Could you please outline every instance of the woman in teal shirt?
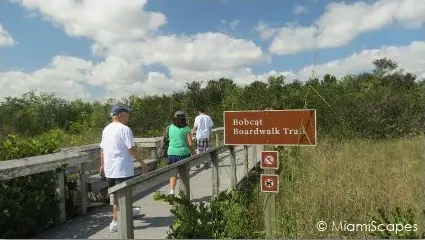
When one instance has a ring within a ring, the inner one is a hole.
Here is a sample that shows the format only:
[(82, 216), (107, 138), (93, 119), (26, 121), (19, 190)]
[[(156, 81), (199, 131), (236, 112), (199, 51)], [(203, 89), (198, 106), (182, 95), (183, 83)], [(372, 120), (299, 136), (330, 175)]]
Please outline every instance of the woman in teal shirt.
[[(177, 111), (174, 115), (173, 120), (173, 124), (170, 125), (168, 132), (169, 144), (167, 152), (168, 158), (168, 164), (170, 165), (187, 158), (191, 156), (192, 152), (192, 137), (191, 130), (188, 126), (186, 118), (185, 113), (181, 111)], [(176, 177), (170, 177), (170, 194), (174, 194), (174, 190), (176, 185)]]

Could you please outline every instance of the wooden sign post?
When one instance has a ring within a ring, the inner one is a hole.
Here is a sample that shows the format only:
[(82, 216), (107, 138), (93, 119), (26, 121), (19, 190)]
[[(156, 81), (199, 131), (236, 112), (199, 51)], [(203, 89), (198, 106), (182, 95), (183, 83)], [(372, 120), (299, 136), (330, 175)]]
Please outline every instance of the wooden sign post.
[[(277, 230), (276, 213), (276, 195), (279, 191), (279, 175), (276, 174), (276, 171), (279, 167), (279, 155), (278, 151), (261, 151), (261, 158), (260, 167), (264, 170), (260, 177), (261, 185), (261, 192), (263, 193), (264, 201), (264, 221), (267, 239), (271, 238), (275, 238)], [(266, 146), (266, 150), (271, 149), (271, 146)]]
[(305, 110), (274, 110), (252, 111), (224, 111), (224, 145), (266, 145), (265, 151), (262, 151), (261, 155), (260, 166), (264, 170), (260, 177), (260, 181), (261, 191), (264, 196), (264, 220), (267, 239), (271, 238), (275, 238), (277, 230), (276, 213), (276, 195), (279, 191), (279, 175), (275, 174), (279, 167), (279, 151), (273, 151), (273, 146), (315, 146), (317, 141), (316, 116), (316, 110), (307, 109)]

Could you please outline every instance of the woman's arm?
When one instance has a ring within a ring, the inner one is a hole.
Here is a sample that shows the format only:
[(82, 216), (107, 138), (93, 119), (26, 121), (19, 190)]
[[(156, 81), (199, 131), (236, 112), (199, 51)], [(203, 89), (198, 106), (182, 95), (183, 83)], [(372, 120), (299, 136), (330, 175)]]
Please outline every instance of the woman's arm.
[(189, 147), (191, 150), (193, 146), (192, 135), (190, 131), (187, 135), (187, 142), (189, 146)]

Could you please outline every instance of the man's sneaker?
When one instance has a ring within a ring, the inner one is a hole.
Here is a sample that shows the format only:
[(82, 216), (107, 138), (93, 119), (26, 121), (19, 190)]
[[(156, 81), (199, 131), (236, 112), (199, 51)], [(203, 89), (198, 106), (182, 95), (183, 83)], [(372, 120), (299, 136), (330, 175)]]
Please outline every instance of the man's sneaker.
[(117, 232), (118, 228), (118, 224), (117, 221), (112, 221), (110, 224), (109, 228), (111, 232)]
[(170, 190), (169, 195), (174, 195), (174, 190)]
[(133, 217), (139, 215), (140, 213), (140, 208), (133, 208)]

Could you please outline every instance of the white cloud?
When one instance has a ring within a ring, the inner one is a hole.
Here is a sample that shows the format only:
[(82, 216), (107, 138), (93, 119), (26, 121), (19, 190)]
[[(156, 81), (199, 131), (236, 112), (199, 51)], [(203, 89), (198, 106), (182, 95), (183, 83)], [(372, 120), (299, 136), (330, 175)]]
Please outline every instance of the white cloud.
[(133, 82), (137, 82), (141, 80), (143, 76), (142, 71), (142, 66), (140, 62), (129, 62), (121, 58), (113, 57), (108, 57), (106, 60), (97, 64), (89, 71), (89, 75), (87, 79), (87, 82), (92, 85), (104, 86), (108, 88), (112, 85), (121, 84), (119, 85), (132, 84)]
[[(254, 73), (250, 66), (271, 59), (253, 41), (235, 38), (223, 33), (209, 32), (187, 35), (163, 35), (160, 28), (168, 21), (162, 13), (145, 12), (144, 8), (146, 0), (107, 1), (93, 0), (82, 0), (81, 4), (66, 0), (15, 0), (28, 9), (38, 11), (49, 21), (62, 28), (70, 36), (81, 36), (93, 40), (91, 50), (94, 55), (102, 57), (102, 61), (94, 62), (70, 56), (56, 56), (49, 65), (42, 69), (28, 73), (13, 71), (0, 73), (0, 84), (5, 87), (0, 89), (0, 98), (19, 95), (31, 89), (54, 93), (68, 99), (78, 98), (103, 100), (110, 97), (119, 98), (134, 94), (138, 95), (160, 93), (168, 93), (185, 86), (185, 82), (215, 79), (223, 77), (232, 78), (237, 84), (248, 84), (256, 80), (266, 80), (268, 76), (279, 74), (287, 76), (288, 80), (298, 78), (303, 81), (310, 78), (312, 67), (308, 66), (298, 71), (288, 72), (270, 71), (266, 73)], [(390, 57), (409, 71), (422, 75), (424, 63), (421, 56), (425, 56), (425, 42), (417, 42), (405, 47), (390, 47), (374, 50), (366, 50), (347, 58), (316, 66), (316, 72), (320, 75), (327, 73), (338, 75), (366, 70), (373, 67), (371, 62), (377, 55)], [(289, 26), (285, 29), (279, 29), (260, 24), (257, 28), (265, 39), (278, 33), (287, 39), (274, 41), (280, 45), (286, 46), (287, 51), (297, 52), (303, 50), (305, 46), (315, 45), (313, 36), (318, 33), (315, 26), (301, 28), (297, 25)], [(415, 27), (421, 22), (416, 11), (413, 15), (406, 14), (409, 8), (409, 3), (399, 8), (393, 18), (398, 20), (403, 19), (406, 26)], [(371, 29), (384, 26), (388, 20), (378, 22), (369, 14), (366, 18), (375, 23), (358, 28)], [(321, 19), (323, 25), (336, 26), (329, 12), (337, 11), (329, 7), (327, 13)], [(168, 74), (148, 70), (150, 65), (161, 65), (168, 70)], [(338, 32), (328, 27), (328, 35), (335, 37)], [(235, 20), (227, 25), (235, 27), (240, 23)], [(326, 39), (320, 39), (322, 45), (330, 44)], [(335, 8), (344, 4), (333, 4)], [(291, 45), (291, 41), (296, 41), (297, 45)], [(386, 13), (378, 12), (375, 17)], [(343, 31), (347, 26), (343, 24), (341, 28)], [(394, 3), (393, 0), (385, 0)]]
[[(18, 72), (10, 72), (0, 73), (0, 85), (9, 87), (0, 89), (0, 97), (21, 95), (31, 89), (36, 89), (41, 91), (54, 93), (67, 99), (77, 98), (104, 100), (110, 97), (115, 98), (125, 97), (134, 94), (139, 95), (161, 93), (170, 93), (174, 90), (183, 88), (185, 82), (223, 78), (231, 78), (239, 85), (249, 84), (253, 81), (266, 81), (269, 76), (282, 75), (286, 76), (288, 82), (297, 79), (304, 81), (312, 76), (313, 65), (307, 66), (298, 71), (290, 72), (271, 71), (259, 74), (253, 73), (252, 69), (243, 67), (221, 70), (189, 70), (181, 68), (169, 68), (170, 76), (157, 72), (142, 73), (137, 62), (128, 62), (120, 58), (110, 57), (104, 62), (95, 64), (75, 57), (58, 56), (53, 59), (51, 64), (45, 68), (30, 73)], [(425, 59), (425, 41), (420, 42), (413, 42), (409, 45), (400, 47), (386, 46), (379, 49), (364, 50), (342, 59), (335, 60), (327, 63), (316, 65), (315, 70), (315, 76), (320, 77), (328, 73), (340, 77), (347, 74), (373, 70), (372, 61), (378, 58), (387, 57), (397, 62), (404, 69), (415, 74), (421, 78), (425, 78)], [(105, 94), (97, 95), (90, 94), (90, 87), (99, 86), (105, 88)]]
[(238, 19), (231, 21), (230, 22), (225, 20), (221, 20), (220, 22), (220, 26), (219, 27), (220, 31), (226, 33), (230, 31), (235, 31), (239, 25), (240, 24), (240, 20)]
[(234, 20), (229, 23), (229, 27), (233, 30), (237, 30), (236, 29), (239, 25), (240, 24), (240, 20), (239, 19), (235, 19), (237, 20)]
[(262, 23), (261, 28), (256, 28), (260, 31), (261, 36), (274, 37), (269, 49), (271, 53), (282, 55), (293, 54), (318, 48), (328, 48), (339, 47), (347, 44), (361, 34), (384, 28), (396, 23), (409, 28), (420, 28), (425, 22), (425, 0), (380, 0), (372, 3), (368, 3), (361, 1), (349, 4), (342, 2), (333, 2), (328, 5), (325, 13), (310, 26), (301, 26), (292, 24), (286, 25), (278, 30), (274, 27), (270, 28), (266, 25)]
[[(191, 35), (163, 35), (160, 28), (167, 23), (167, 18), (161, 13), (144, 10), (147, 0), (128, 0), (124, 1), (112, 0), (108, 1), (100, 0), (84, 0), (80, 1), (58, 0), (15, 0), (22, 6), (32, 12), (40, 13), (46, 20), (63, 29), (68, 36), (79, 37), (85, 37), (94, 41), (91, 47), (92, 54), (104, 58), (103, 62), (94, 64), (87, 77), (75, 81), (97, 86), (103, 86), (109, 94), (131, 91), (135, 89), (139, 92), (145, 92), (142, 88), (152, 91), (169, 91), (174, 87), (183, 86), (189, 80), (189, 76), (174, 76), (173, 72), (207, 72), (212, 71), (225, 73), (270, 59), (253, 41), (235, 38), (223, 33), (211, 32), (200, 33)], [(146, 73), (144, 68), (152, 64), (161, 65), (169, 69), (174, 69), (170, 73), (171, 80), (164, 81), (167, 76), (157, 72)], [(235, 29), (239, 24), (238, 19), (225, 24), (231, 29)], [(128, 88), (124, 86), (132, 86)]]
[(48, 66), (30, 73), (16, 71), (0, 72), (0, 84), (7, 87), (0, 88), (0, 97), (13, 96), (20, 95), (31, 90), (37, 90), (49, 93), (54, 93), (66, 99), (74, 99), (78, 97), (85, 99), (90, 99), (91, 95), (90, 94), (82, 83), (87, 71), (92, 67), (92, 63), (81, 59), (63, 56), (56, 56), (52, 61), (52, 63)]
[[(229, 66), (229, 68), (239, 64), (248, 64), (265, 59), (263, 51), (251, 41), (240, 39), (236, 39), (224, 34), (207, 32), (191, 36), (161, 35), (159, 30), (166, 22), (166, 18), (162, 13), (154, 12), (146, 12), (143, 8), (148, 0), (131, 0), (123, 1), (113, 0), (109, 1), (99, 0), (83, 0), (81, 4), (66, 0), (17, 0), (26, 8), (39, 11), (51, 21), (63, 27), (66, 33), (72, 36), (84, 36), (96, 41), (91, 50), (97, 55), (111, 55), (121, 57), (132, 61), (136, 59), (141, 60), (144, 64), (161, 63), (170, 64), (176, 68), (175, 64), (181, 64), (187, 67), (194, 66), (198, 68), (203, 64), (202, 68), (208, 68), (220, 61)], [(229, 24), (235, 28), (239, 22), (235, 20)]]
[(10, 35), (5, 29), (4, 30), (1, 24), (0, 25), (0, 47), (3, 46), (10, 46), (14, 45), (14, 40)]
[(261, 38), (264, 39), (268, 39), (270, 38), (280, 31), (280, 28), (274, 27), (272, 27), (265, 23), (261, 21), (255, 26), (254, 30), (258, 32), (259, 33)]
[[(230, 69), (239, 66), (253, 64), (268, 59), (260, 47), (256, 46), (254, 42), (248, 40), (232, 38), (225, 34), (208, 32), (209, 33), (201, 33), (191, 36), (179, 36), (175, 35), (165, 36), (160, 36), (141, 42), (124, 42), (116, 45), (110, 49), (100, 47), (96, 47), (96, 52), (108, 56), (116, 56), (127, 59), (133, 60), (139, 60), (148, 65), (153, 64), (161, 64), (167, 67), (175, 67), (194, 70), (219, 69)], [(98, 49), (104, 49), (100, 52)]]
[(142, 50), (143, 59), (147, 64), (160, 63), (168, 67), (175, 67), (192, 70), (225, 69), (231, 69), (239, 66), (257, 63), (266, 59), (266, 57), (260, 47), (256, 46), (254, 42), (248, 40), (231, 38), (223, 33), (203, 33), (188, 37), (166, 36), (159, 37), (145, 43), (147, 47)]
[(166, 23), (166, 18), (162, 13), (154, 12), (147, 12), (143, 10), (148, 0), (132, 0), (122, 1), (112, 0), (108, 1), (100, 0), (82, 0), (81, 2), (70, 0), (15, 0), (28, 10), (38, 11), (49, 21), (63, 28), (66, 33), (71, 36), (86, 37), (107, 46), (112, 46), (113, 44), (125, 41), (139, 40), (148, 37), (155, 32)]
[(307, 8), (306, 7), (299, 4), (296, 4), (293, 9), (293, 13), (296, 15), (303, 14), (301, 13), (305, 13), (307, 12)]
[(189, 76), (193, 80), (201, 79), (206, 80), (224, 77), (232, 78), (236, 83), (242, 85), (251, 83), (253, 81), (266, 81), (269, 76), (274, 76), (281, 75), (285, 76), (288, 82), (297, 79), (301, 81), (306, 81), (312, 76), (313, 68), (316, 77), (322, 77), (326, 74), (331, 74), (340, 77), (349, 74), (359, 73), (365, 71), (370, 71), (374, 69), (374, 65), (372, 63), (375, 59), (387, 57), (398, 63), (400, 67), (410, 72), (415, 74), (420, 78), (425, 79), (425, 59), (421, 56), (425, 56), (425, 41), (417, 41), (405, 46), (384, 46), (379, 49), (375, 49), (363, 50), (350, 56), (314, 66), (312, 65), (307, 66), (297, 71), (287, 71), (283, 72), (274, 70), (261, 74), (254, 74), (250, 68), (240, 68), (225, 72), (219, 71), (204, 71), (200, 72), (188, 71), (183, 71), (176, 69), (171, 69), (171, 74), (177, 78)]
[[(18, 96), (31, 90), (35, 90), (48, 93), (53, 93), (66, 99), (72, 99), (79, 98), (87, 100), (104, 100), (110, 97), (115, 98), (126, 97), (132, 94), (139, 94), (169, 93), (178, 88), (183, 86), (176, 84), (162, 73), (152, 72), (145, 74), (141, 71), (140, 63), (135, 62), (133, 63), (114, 57), (110, 57), (103, 62), (95, 63), (78, 58), (69, 56), (55, 56), (49, 65), (44, 68), (28, 73), (17, 71), (0, 72), (0, 84), (7, 87), (0, 88), (0, 99), (9, 96)], [(105, 94), (94, 94), (90, 91), (95, 88), (100, 88), (104, 90)]]
[(374, 49), (364, 50), (342, 59), (338, 59), (327, 63), (317, 65), (313, 68), (313, 65), (307, 66), (296, 72), (289, 74), (292, 79), (296, 78), (303, 81), (306, 80), (312, 76), (312, 70), (315, 69), (315, 77), (321, 77), (327, 74), (332, 74), (339, 77), (349, 74), (359, 73), (365, 71), (370, 71), (374, 69), (374, 65), (371, 63), (376, 59), (386, 57), (398, 63), (400, 67), (409, 72), (416, 74), (421, 79), (425, 79), (425, 59), (421, 56), (425, 56), (425, 41), (416, 41), (408, 45), (399, 47), (393, 46), (384, 46), (379, 49)]

